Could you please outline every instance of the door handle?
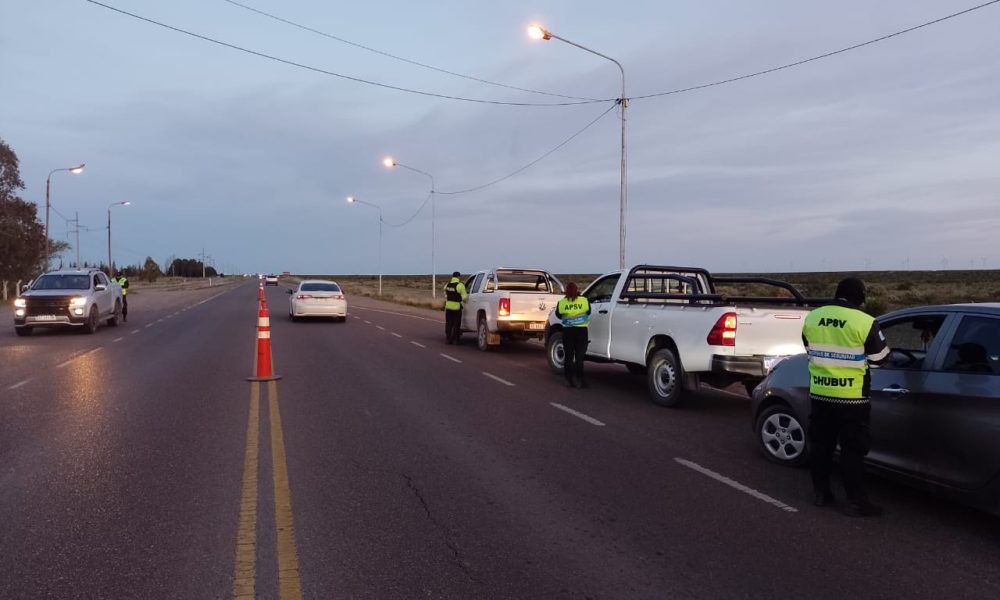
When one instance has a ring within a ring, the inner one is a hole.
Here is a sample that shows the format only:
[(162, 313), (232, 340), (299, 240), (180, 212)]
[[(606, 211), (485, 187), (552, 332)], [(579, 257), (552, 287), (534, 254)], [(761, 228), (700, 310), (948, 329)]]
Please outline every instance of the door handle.
[(908, 389), (899, 387), (890, 387), (886, 388), (882, 388), (881, 392), (891, 394), (907, 394), (911, 392)]
[(607, 309), (603, 309), (598, 311), (600, 315), (601, 314), (608, 314), (608, 310)]

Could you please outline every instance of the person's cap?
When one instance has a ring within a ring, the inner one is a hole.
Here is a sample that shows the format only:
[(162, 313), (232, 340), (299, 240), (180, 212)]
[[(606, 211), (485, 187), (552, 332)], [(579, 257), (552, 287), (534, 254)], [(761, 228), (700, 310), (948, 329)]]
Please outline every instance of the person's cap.
[(835, 296), (843, 299), (857, 306), (864, 304), (866, 297), (866, 293), (865, 286), (862, 280), (853, 277), (844, 279), (838, 284)]
[(454, 271), (452, 275), (454, 277), (460, 277), (461, 275), (462, 274), (458, 271)]

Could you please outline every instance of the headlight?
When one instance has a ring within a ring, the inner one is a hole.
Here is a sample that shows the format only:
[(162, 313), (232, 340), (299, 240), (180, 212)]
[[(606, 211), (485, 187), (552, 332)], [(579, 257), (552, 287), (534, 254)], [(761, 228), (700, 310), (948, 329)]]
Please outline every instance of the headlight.
[(81, 307), (86, 305), (87, 299), (84, 297), (75, 297), (70, 300), (70, 307)]
[(20, 297), (15, 299), (14, 304), (15, 308), (25, 308), (26, 306), (26, 299), (24, 298), (20, 298)]

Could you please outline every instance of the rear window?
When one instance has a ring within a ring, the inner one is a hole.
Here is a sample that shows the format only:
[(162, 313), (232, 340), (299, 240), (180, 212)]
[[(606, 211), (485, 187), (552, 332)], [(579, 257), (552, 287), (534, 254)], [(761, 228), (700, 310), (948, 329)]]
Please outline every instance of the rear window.
[(90, 289), (90, 278), (88, 274), (72, 275), (44, 275), (38, 278), (31, 288), (34, 290), (86, 290)]
[(333, 283), (305, 283), (301, 285), (300, 291), (323, 292), (340, 292), (341, 290), (337, 284)]
[(557, 293), (562, 291), (561, 285), (549, 275), (543, 272), (531, 271), (533, 272), (498, 270), (496, 274), (497, 278), (497, 289), (501, 291), (518, 291), (548, 293)]

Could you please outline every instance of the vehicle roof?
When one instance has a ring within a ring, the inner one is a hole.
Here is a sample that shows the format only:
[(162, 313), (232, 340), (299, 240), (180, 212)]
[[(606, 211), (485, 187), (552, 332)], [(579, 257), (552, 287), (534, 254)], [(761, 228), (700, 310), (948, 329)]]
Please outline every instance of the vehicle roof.
[(339, 283), (333, 280), (325, 280), (314, 279), (310, 280), (303, 280), (299, 282), (300, 285), (308, 283), (323, 283), (327, 284), (331, 283), (339, 285)]
[(988, 303), (966, 303), (935, 305), (920, 306), (901, 309), (888, 313), (882, 316), (891, 316), (903, 315), (913, 313), (936, 312), (969, 313), (986, 313), (1000, 315), (1000, 302), (990, 302)]
[(41, 275), (55, 275), (78, 274), (88, 274), (98, 272), (104, 272), (99, 269), (95, 268), (85, 268), (83, 269), (59, 269), (45, 272)]

